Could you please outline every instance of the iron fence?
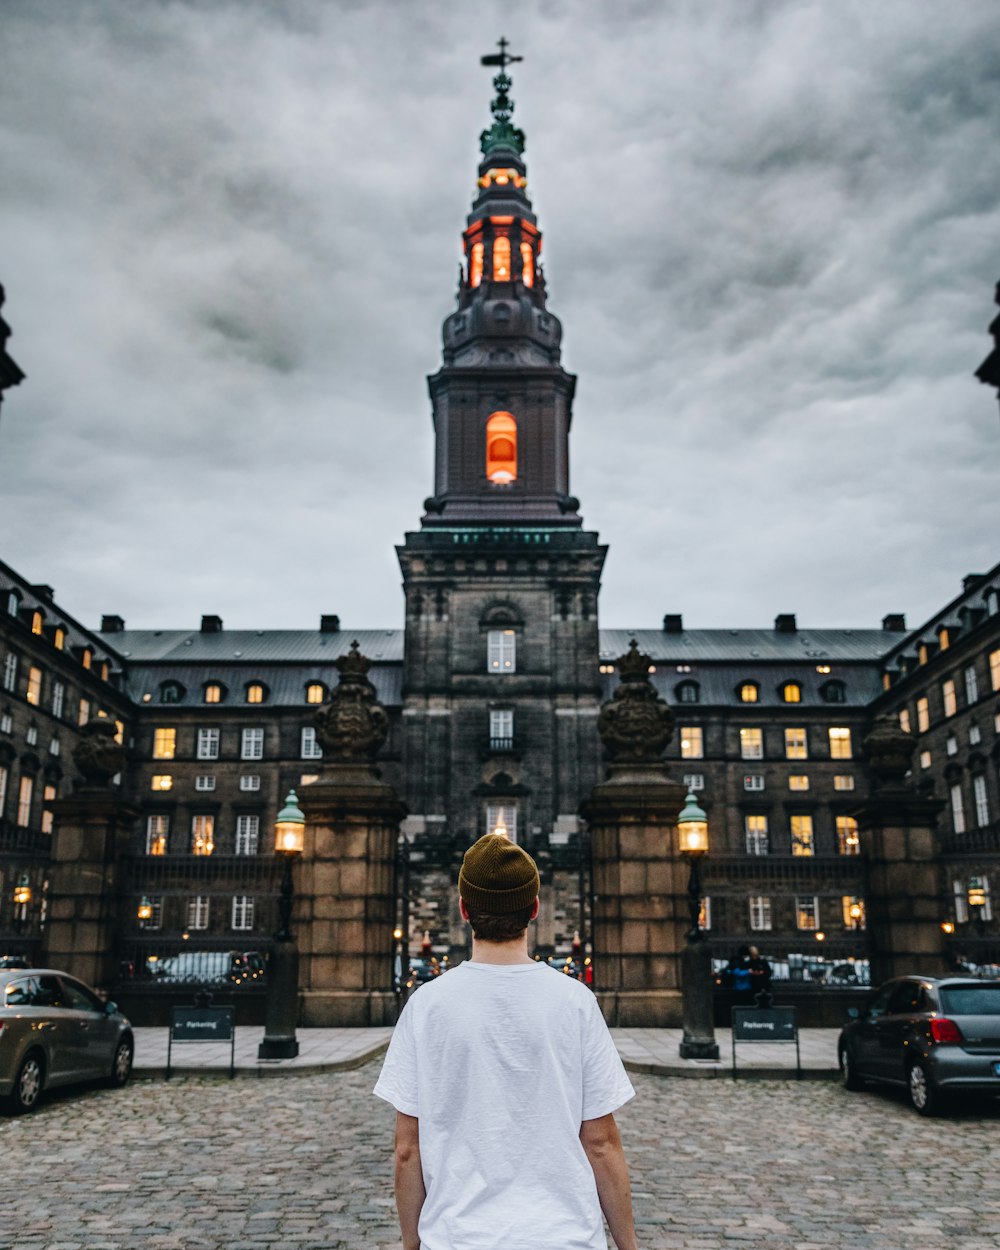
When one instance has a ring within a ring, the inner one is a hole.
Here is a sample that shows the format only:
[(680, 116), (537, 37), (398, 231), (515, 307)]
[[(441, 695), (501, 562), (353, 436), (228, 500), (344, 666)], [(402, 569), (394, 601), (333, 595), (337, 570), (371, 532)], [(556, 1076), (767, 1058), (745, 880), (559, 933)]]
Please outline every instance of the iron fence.
[(133, 989), (173, 991), (179, 987), (238, 990), (243, 993), (261, 990), (266, 986), (267, 959), (273, 940), (256, 936), (239, 949), (232, 939), (163, 937), (126, 940), (119, 945), (118, 986), (122, 989)]

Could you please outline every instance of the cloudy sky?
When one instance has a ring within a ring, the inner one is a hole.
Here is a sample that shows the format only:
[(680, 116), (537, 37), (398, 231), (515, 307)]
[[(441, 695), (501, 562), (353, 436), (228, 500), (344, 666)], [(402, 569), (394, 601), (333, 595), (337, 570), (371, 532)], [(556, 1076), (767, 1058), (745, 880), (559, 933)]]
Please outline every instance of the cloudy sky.
[(0, 265), (13, 355), (29, 377), (4, 403), (0, 423), (0, 556), (32, 580), (52, 583), (63, 606), (90, 625), (114, 611), (135, 627), (185, 627), (214, 611), (232, 627), (314, 627), (321, 612), (338, 612), (347, 627), (401, 625), (402, 601), (393, 545), (416, 524), (432, 482), (432, 432), (424, 377), (439, 364), (440, 323), (453, 307), (459, 245), (492, 89), (478, 59), (504, 33), (525, 59), (515, 72), (516, 121), (526, 129), (530, 192), (545, 236), (550, 305), (564, 322), (564, 364), (579, 375), (571, 479), (588, 524), (611, 545), (600, 611), (606, 626), (653, 626), (670, 610), (694, 627), (763, 626), (785, 611), (807, 626), (876, 626), (887, 611), (905, 611), (914, 626), (958, 592), (960, 577), (1000, 560), (997, 402), (971, 375), (989, 349), (993, 286), (1000, 273), (1000, 7), (995, 0), (690, 0), (475, 0), (2, 0), (0, 102)]

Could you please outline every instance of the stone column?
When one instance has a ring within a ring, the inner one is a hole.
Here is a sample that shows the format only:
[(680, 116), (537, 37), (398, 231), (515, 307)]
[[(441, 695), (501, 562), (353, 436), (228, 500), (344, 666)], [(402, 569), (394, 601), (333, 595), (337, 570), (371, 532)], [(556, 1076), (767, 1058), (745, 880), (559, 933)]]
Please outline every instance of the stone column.
[(121, 866), (139, 812), (112, 793), (110, 779), (124, 767), (125, 751), (115, 740), (115, 723), (105, 718), (96, 718), (84, 726), (72, 756), (82, 779), (76, 782), (73, 796), (50, 803), (53, 814), (52, 856), (49, 872), (49, 907), (43, 938), (43, 958), (45, 965), (61, 969), (106, 992), (118, 979), (116, 940), (123, 920)]
[(650, 662), (633, 641), (629, 652), (617, 661), (622, 683), (601, 710), (597, 728), (612, 760), (607, 780), (597, 785), (580, 810), (591, 832), (594, 907), (592, 944), (595, 989), (609, 1025), (624, 1027), (679, 1027), (682, 1015), (679, 956), (684, 946), (687, 872), (678, 855), (676, 820), (685, 798), (684, 786), (669, 778), (661, 757), (673, 733), (673, 716), (648, 679)]
[(863, 744), (872, 777), (872, 795), (852, 813), (858, 821), (861, 852), (867, 856), (870, 873), (865, 918), (872, 940), (872, 985), (905, 974), (945, 975), (949, 970), (940, 925), (944, 915), (941, 870), (935, 827), (944, 802), (917, 796), (906, 780), (915, 746), (913, 735), (903, 732), (892, 713), (879, 717)]
[(400, 823), (407, 811), (392, 787), (381, 781), (373, 759), (388, 733), (388, 718), (366, 676), (369, 664), (354, 642), (349, 654), (335, 661), (342, 677), (329, 702), (317, 712), (317, 736), (325, 750), (321, 780), (303, 789), (300, 802), (306, 819), (304, 855), (298, 873), (295, 930), (300, 950), (301, 1024), (308, 1027), (340, 1027), (390, 1024), (395, 1020), (396, 1002), (393, 990), (394, 929), (396, 902), (395, 862)]

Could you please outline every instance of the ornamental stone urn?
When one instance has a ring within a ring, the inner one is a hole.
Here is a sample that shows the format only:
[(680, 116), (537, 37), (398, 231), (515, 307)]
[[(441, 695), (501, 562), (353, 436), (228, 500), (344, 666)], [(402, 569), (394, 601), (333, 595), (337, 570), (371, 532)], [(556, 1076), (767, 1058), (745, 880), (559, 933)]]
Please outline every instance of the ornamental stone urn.
[(124, 747), (116, 741), (117, 728), (114, 721), (106, 717), (96, 717), (82, 727), (78, 741), (73, 750), (73, 760), (82, 779), (77, 783), (77, 789), (86, 791), (105, 790), (110, 786), (111, 779), (125, 767), (126, 753)]
[(367, 676), (371, 661), (360, 652), (359, 645), (355, 639), (348, 653), (334, 661), (341, 678), (327, 702), (317, 710), (315, 720), (317, 737), (323, 748), (325, 759), (334, 764), (371, 764), (386, 738), (389, 730), (389, 716), (377, 700), (375, 690)]
[(864, 739), (862, 745), (876, 789), (901, 789), (911, 768), (916, 742), (914, 735), (902, 729), (897, 714), (886, 712), (877, 717), (870, 732)]
[(619, 776), (636, 771), (666, 773), (661, 757), (672, 738), (674, 730), (674, 716), (668, 704), (658, 694), (649, 677), (651, 666), (650, 657), (639, 651), (637, 642), (633, 639), (628, 652), (616, 660), (620, 682), (611, 699), (604, 703), (598, 716), (598, 733), (612, 761), (612, 776)]

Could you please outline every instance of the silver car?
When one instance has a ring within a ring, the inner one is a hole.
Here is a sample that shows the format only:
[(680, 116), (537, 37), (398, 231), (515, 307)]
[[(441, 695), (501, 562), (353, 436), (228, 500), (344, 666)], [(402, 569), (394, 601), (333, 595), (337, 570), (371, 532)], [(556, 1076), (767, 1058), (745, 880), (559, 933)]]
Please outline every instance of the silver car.
[(0, 1095), (15, 1114), (31, 1110), (45, 1089), (100, 1077), (113, 1086), (123, 1086), (129, 1078), (134, 1052), (134, 1038), (129, 1021), (118, 1011), (114, 1003), (104, 1003), (83, 983), (60, 971), (48, 969), (0, 970)]

